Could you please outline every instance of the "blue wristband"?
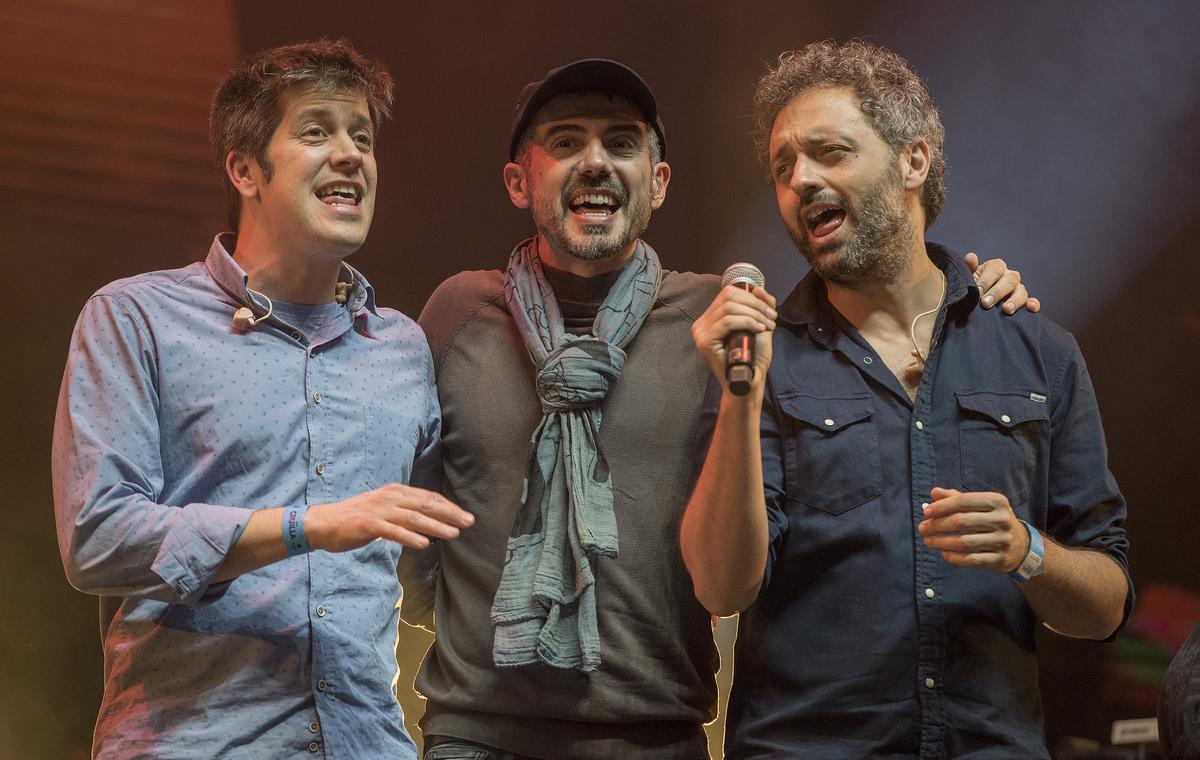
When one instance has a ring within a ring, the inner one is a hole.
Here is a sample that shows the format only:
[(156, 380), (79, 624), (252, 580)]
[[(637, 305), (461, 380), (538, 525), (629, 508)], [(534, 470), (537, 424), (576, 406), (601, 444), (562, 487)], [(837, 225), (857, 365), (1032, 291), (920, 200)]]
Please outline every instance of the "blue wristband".
[(1008, 574), (1020, 583), (1045, 573), (1044, 558), (1045, 550), (1043, 537), (1037, 529), (1025, 521), (1019, 521), (1027, 528), (1030, 538), (1030, 545), (1026, 556), (1018, 568)]
[(308, 504), (299, 506), (283, 508), (282, 525), (282, 535), (287, 556), (295, 556), (308, 553), (310, 549), (305, 535), (303, 521)]

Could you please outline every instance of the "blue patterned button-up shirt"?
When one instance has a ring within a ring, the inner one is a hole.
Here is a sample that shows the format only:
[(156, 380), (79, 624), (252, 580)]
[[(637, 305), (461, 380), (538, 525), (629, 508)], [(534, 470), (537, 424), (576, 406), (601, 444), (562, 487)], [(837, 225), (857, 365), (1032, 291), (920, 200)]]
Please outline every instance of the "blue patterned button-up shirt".
[(222, 584), (211, 580), (256, 508), (334, 502), (390, 482), (423, 482), (436, 468), (440, 421), (429, 352), (422, 331), (402, 313), (375, 307), (373, 289), (356, 271), (348, 304), (311, 309), (278, 308), (276, 315), (239, 335), (230, 325), (235, 308), (259, 300), (247, 291), (247, 277), (231, 256), (233, 237), (218, 236), (205, 262), (117, 281), (89, 299), (75, 328), (59, 401), (53, 449), (54, 492), (60, 548), (69, 580), (77, 589), (100, 596), (105, 689), (93, 747), (98, 757), (221, 758), (329, 757), (334, 758), (415, 758), (395, 695), (399, 545), (380, 540), (348, 553), (315, 552), (277, 562)]

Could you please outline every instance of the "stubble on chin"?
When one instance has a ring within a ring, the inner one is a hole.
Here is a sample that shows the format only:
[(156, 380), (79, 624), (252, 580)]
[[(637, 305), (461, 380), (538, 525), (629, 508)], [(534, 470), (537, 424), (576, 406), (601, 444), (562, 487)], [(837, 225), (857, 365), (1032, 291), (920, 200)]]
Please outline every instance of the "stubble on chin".
[(621, 210), (623, 221), (616, 226), (606, 224), (582, 225), (582, 237), (572, 236), (568, 230), (568, 210), (565, 200), (556, 203), (551, 199), (544, 199), (534, 207), (533, 218), (539, 235), (549, 240), (556, 249), (576, 259), (590, 262), (606, 260), (622, 253), (642, 235), (648, 225), (650, 214), (648, 198), (627, 198), (627, 203)]
[(898, 190), (899, 172), (889, 172), (873, 185), (853, 214), (855, 228), (850, 238), (819, 251), (813, 249), (803, 220), (797, 219), (795, 227), (787, 225), (789, 234), (814, 271), (824, 280), (848, 287), (877, 282), (892, 282), (901, 279), (911, 267), (908, 254), (914, 235), (912, 224), (903, 204), (902, 190)]

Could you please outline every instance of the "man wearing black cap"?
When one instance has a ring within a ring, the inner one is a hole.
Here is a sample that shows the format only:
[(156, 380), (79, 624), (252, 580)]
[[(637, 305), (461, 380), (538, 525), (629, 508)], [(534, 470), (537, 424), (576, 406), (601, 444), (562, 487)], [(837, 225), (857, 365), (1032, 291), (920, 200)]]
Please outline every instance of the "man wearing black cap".
[[(514, 248), (506, 271), (464, 272), (449, 279), (432, 295), (419, 321), (430, 338), (443, 408), (446, 495), (477, 515), (469, 544), (443, 544), (436, 584), (437, 639), (422, 665), (415, 687), (429, 699), (422, 725), (429, 758), (477, 757), (477, 744), (501, 757), (574, 758), (706, 758), (703, 724), (715, 714), (717, 660), (707, 611), (695, 600), (677, 548), (677, 529), (690, 482), (689, 452), (706, 383), (705, 368), (690, 342), (689, 327), (717, 292), (714, 277), (663, 271), (652, 248), (638, 238), (664, 199), (670, 178), (665, 136), (653, 95), (638, 75), (617, 62), (591, 59), (557, 69), (521, 93), (504, 178), (513, 205), (531, 210), (537, 234)], [(422, 612), (414, 578), (407, 577), (404, 616), (415, 621)]]
[(403, 565), (405, 619), (420, 623), (434, 610), (438, 635), (418, 674), (415, 687), (428, 699), (423, 728), (427, 760), (456, 758), (707, 759), (703, 724), (715, 717), (717, 660), (707, 611), (696, 600), (678, 549), (678, 528), (692, 480), (691, 447), (707, 382), (707, 370), (691, 343), (690, 326), (714, 298), (719, 282), (712, 276), (663, 271), (654, 250), (639, 237), (665, 198), (670, 176), (666, 136), (652, 92), (637, 74), (613, 60), (582, 60), (557, 69), (521, 91), (504, 176), (512, 204), (531, 211), (537, 234), (513, 249), (506, 271), (464, 272), (449, 279), (433, 294), (420, 318), (433, 352), (442, 411), (445, 495), (476, 515), (473, 531), (441, 547), (440, 568)]

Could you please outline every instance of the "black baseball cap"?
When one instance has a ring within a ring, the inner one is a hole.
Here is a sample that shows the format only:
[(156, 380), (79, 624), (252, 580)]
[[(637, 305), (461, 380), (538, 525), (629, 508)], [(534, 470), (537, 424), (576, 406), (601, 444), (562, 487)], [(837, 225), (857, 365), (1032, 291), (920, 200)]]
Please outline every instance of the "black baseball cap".
[(665, 132), (654, 95), (644, 80), (630, 68), (614, 60), (593, 58), (579, 60), (550, 70), (542, 80), (527, 84), (522, 90), (516, 104), (510, 141), (509, 159), (515, 161), (519, 140), (539, 109), (556, 96), (573, 92), (598, 91), (626, 98), (638, 109), (657, 134), (661, 145), (663, 159), (666, 155), (666, 143)]

